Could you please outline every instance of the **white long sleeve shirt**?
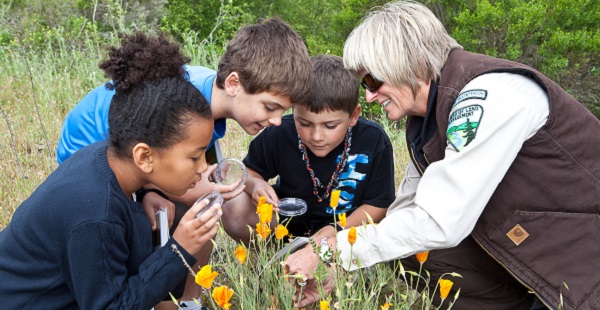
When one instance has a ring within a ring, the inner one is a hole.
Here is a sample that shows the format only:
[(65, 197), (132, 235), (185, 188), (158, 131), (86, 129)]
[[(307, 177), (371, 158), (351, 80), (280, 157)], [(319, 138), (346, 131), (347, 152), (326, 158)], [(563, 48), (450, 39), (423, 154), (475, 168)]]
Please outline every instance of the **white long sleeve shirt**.
[(343, 267), (349, 270), (370, 266), (377, 263), (406, 257), (422, 251), (454, 247), (470, 234), (493, 193), (516, 157), (524, 142), (535, 134), (547, 122), (549, 111), (548, 96), (538, 84), (521, 75), (506, 73), (490, 73), (475, 78), (461, 90), (461, 94), (471, 90), (486, 90), (487, 96), (483, 99), (475, 97), (456, 103), (450, 114), (462, 108), (478, 105), (482, 112), (474, 139), (458, 152), (450, 143), (446, 146), (444, 159), (431, 164), (421, 177), (412, 161), (408, 166), (403, 180), (399, 186), (396, 199), (389, 208), (386, 216), (379, 224), (357, 227), (357, 239), (352, 248), (348, 241), (348, 229), (337, 233), (337, 246)]

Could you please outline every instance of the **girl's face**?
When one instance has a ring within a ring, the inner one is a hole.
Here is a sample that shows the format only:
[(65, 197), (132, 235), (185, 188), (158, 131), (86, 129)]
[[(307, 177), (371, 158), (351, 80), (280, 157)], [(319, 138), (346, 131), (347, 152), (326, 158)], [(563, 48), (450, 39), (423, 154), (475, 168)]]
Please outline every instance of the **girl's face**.
[(157, 153), (150, 182), (154, 184), (163, 190), (171, 194), (179, 196), (184, 194), (188, 190), (194, 187), (201, 177), (201, 173), (207, 170), (207, 163), (205, 157), (205, 152), (212, 138), (214, 124), (212, 120), (208, 120), (199, 116), (195, 116), (188, 121), (185, 134), (186, 138), (167, 149)]

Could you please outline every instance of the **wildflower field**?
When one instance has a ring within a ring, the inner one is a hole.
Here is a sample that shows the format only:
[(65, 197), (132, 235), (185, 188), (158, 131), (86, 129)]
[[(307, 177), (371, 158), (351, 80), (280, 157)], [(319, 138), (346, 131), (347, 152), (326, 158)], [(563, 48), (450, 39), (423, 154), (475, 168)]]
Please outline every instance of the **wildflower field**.
[[(249, 248), (234, 242), (220, 229), (214, 251), (209, 265), (205, 266), (195, 275), (196, 283), (202, 287), (204, 294), (198, 302), (206, 306), (225, 309), (294, 309), (294, 293), (302, 293), (302, 286), (296, 285), (305, 283), (306, 275), (287, 274), (282, 264), (288, 253), (279, 259), (273, 259), (273, 254), (286, 245), (287, 229), (280, 223), (272, 233), (267, 224), (271, 219), (273, 206), (260, 201), (256, 209), (260, 219)], [(443, 302), (447, 298), (453, 301), (458, 297), (459, 293), (454, 296), (447, 296), (453, 285), (452, 277), (462, 277), (456, 273), (444, 275), (432, 293), (428, 290), (420, 291), (415, 290), (419, 283), (429, 282), (428, 272), (424, 268), (427, 260), (428, 251), (416, 254), (417, 259), (421, 264), (421, 269), (417, 271), (409, 271), (404, 269), (401, 264), (381, 264), (353, 272), (345, 272), (334, 255), (332, 264), (319, 263), (314, 276), (319, 288), (320, 301), (308, 309), (440, 309), (439, 304), (434, 304), (431, 297), (438, 293)], [(355, 227), (351, 227), (348, 237), (351, 244), (358, 242)], [(325, 293), (325, 287), (332, 285), (326, 281), (333, 281), (334, 290), (329, 294)], [(316, 254), (320, 251), (320, 247), (311, 242)], [(339, 222), (345, 226), (343, 217)]]

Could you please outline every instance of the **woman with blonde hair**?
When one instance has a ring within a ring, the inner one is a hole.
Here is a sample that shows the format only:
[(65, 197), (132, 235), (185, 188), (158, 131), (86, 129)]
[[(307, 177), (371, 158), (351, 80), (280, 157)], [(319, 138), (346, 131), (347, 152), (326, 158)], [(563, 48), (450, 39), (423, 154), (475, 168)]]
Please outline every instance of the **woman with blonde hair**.
[[(416, 252), (430, 251), (428, 260), (423, 267), (431, 273), (430, 292), (444, 272), (459, 272), (463, 278), (453, 278), (455, 291), (461, 289), (453, 309), (531, 309), (534, 302), (552, 308), (562, 304), (563, 309), (596, 309), (600, 298), (600, 275), (589, 273), (600, 266), (597, 259), (600, 255), (598, 221), (600, 201), (600, 122), (587, 109), (553, 81), (529, 66), (466, 51), (449, 35), (434, 14), (424, 5), (409, 1), (397, 1), (372, 10), (348, 37), (344, 50), (344, 66), (362, 78), (367, 101), (380, 103), (389, 120), (407, 118), (406, 140), (411, 160), (397, 192), (397, 197), (380, 224), (357, 227), (357, 240), (351, 247), (345, 230), (337, 234), (337, 245), (342, 267), (352, 270), (399, 259), (406, 268), (418, 268), (419, 264), (413, 257)], [(309, 285), (302, 291), (306, 297), (299, 301), (300, 306), (315, 301), (314, 278), (309, 277)], [(310, 273), (299, 266), (290, 272)]]

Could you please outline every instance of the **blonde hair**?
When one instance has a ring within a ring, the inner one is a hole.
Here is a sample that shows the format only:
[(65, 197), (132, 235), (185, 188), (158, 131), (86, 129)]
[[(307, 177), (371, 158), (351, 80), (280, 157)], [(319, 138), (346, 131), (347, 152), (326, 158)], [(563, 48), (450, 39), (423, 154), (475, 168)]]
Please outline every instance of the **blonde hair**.
[(435, 80), (440, 77), (441, 71), (451, 50), (455, 48), (463, 49), (453, 38), (449, 36), (443, 25), (429, 9), (423, 5), (412, 1), (397, 1), (374, 9), (365, 16), (360, 25), (355, 28), (346, 40), (344, 48), (344, 64), (347, 69), (357, 74), (365, 71), (369, 73), (375, 78), (396, 87), (409, 86), (415, 95), (419, 85), (419, 81)]

